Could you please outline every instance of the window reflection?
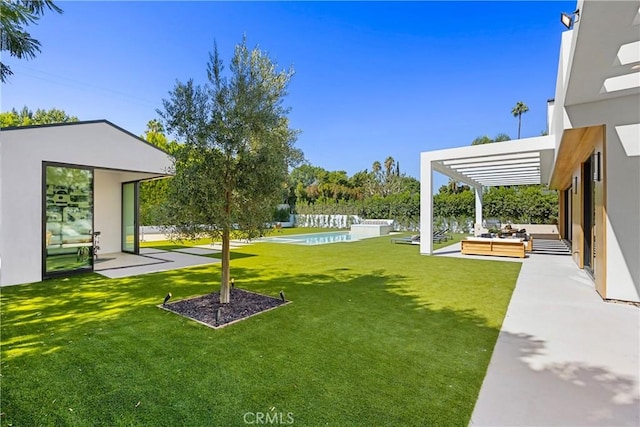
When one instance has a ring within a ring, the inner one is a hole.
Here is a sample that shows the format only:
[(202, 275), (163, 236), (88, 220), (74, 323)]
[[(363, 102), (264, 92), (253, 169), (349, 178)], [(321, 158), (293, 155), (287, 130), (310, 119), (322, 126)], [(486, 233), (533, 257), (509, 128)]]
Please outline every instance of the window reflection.
[(90, 269), (93, 264), (92, 256), (93, 200), (93, 174), (91, 170), (71, 167), (46, 166), (46, 201), (45, 258), (46, 274), (84, 269)]

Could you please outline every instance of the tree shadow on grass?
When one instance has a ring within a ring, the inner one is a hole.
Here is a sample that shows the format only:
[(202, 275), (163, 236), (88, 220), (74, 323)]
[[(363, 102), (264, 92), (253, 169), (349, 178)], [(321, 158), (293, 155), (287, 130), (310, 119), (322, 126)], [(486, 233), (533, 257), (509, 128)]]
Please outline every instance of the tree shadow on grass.
[[(384, 274), (382, 270), (359, 276), (348, 269), (336, 269), (323, 274), (289, 274), (279, 271), (268, 277), (252, 269), (234, 268), (235, 278), (248, 290), (275, 295), (283, 289), (293, 304), (221, 330), (204, 330), (198, 326), (175, 329), (170, 326), (184, 321), (155, 307), (169, 290), (179, 297), (207, 293), (217, 278), (211, 267), (201, 267), (111, 281), (92, 274), (62, 281), (15, 288), (3, 295), (3, 360), (12, 365), (56, 351), (75, 352), (72, 342), (98, 326), (108, 331), (100, 340), (138, 343), (141, 338), (163, 334), (162, 351), (156, 342), (147, 340), (144, 347), (136, 347), (136, 357), (153, 359), (153, 366), (146, 366), (144, 372), (127, 372), (125, 388), (133, 384), (163, 383), (164, 372), (153, 370), (156, 365), (188, 370), (198, 366), (199, 380), (210, 385), (215, 377), (216, 395), (251, 394), (251, 398), (233, 407), (216, 408), (218, 419), (206, 420), (214, 424), (233, 424), (242, 422), (241, 413), (290, 405), (299, 416), (295, 421), (305, 425), (343, 420), (347, 425), (378, 418), (408, 425), (427, 398), (432, 401), (420, 418), (434, 421), (448, 413), (447, 404), (467, 406), (462, 413), (469, 417), (475, 391), (467, 392), (470, 382), (479, 387), (492, 337), (498, 332), (484, 326), (481, 318), (448, 310), (432, 311), (423, 305), (414, 308), (406, 297), (386, 292), (390, 283), (402, 283), (404, 276)], [(201, 406), (212, 407), (213, 401), (205, 405), (191, 393), (202, 393), (194, 382), (185, 392), (182, 411), (158, 397), (158, 407), (172, 408), (162, 415), (174, 423), (200, 424), (205, 421)], [(33, 416), (33, 410), (22, 406), (19, 387), (4, 397), (3, 407), (14, 424), (37, 424), (43, 420)], [(228, 368), (210, 365), (210, 358), (193, 360), (191, 354), (201, 354), (204, 346), (219, 359), (234, 361), (232, 380), (220, 384), (220, 376)], [(111, 359), (124, 361), (132, 356), (126, 350), (130, 345), (109, 346)], [(82, 359), (102, 358), (100, 351), (84, 346)], [(443, 331), (444, 327), (468, 336), (453, 343)], [(114, 415), (105, 410), (94, 423), (114, 423)], [(237, 389), (239, 380), (245, 377), (253, 378), (250, 389)], [(391, 393), (385, 390), (391, 377), (402, 378)], [(439, 366), (436, 374), (427, 374), (436, 360), (449, 360)], [(369, 406), (373, 392), (386, 404)], [(102, 392), (81, 390), (71, 395), (94, 396)], [(180, 354), (185, 363), (165, 359), (169, 354)], [(84, 383), (68, 383), (61, 388), (80, 389)], [(299, 399), (300, 390), (290, 384), (301, 384), (304, 399)], [(69, 381), (64, 376), (56, 377), (54, 383)], [(254, 354), (256, 347), (262, 355), (259, 363)], [(42, 401), (38, 406), (48, 408), (52, 403)], [(203, 380), (206, 371), (213, 373), (211, 378)], [(73, 402), (73, 407), (79, 408), (86, 403)], [(139, 421), (153, 425), (153, 418)], [(154, 386), (153, 394), (163, 396)], [(49, 333), (54, 333), (57, 339), (50, 340)], [(13, 381), (29, 381), (28, 376)], [(311, 395), (314, 405), (308, 407)], [(477, 329), (487, 330), (479, 335)]]
[[(170, 290), (177, 299), (208, 293), (219, 287), (219, 268), (204, 266), (115, 280), (89, 275), (2, 290), (3, 362), (13, 365), (63, 349), (73, 355), (75, 350), (67, 342), (99, 327), (108, 331), (100, 339), (110, 350), (110, 361), (101, 360), (101, 375), (112, 375), (122, 369), (122, 362), (134, 358), (145, 368), (123, 372), (123, 380), (112, 386), (100, 379), (101, 390), (94, 390), (90, 384), (54, 374), (40, 385), (45, 396), (48, 381), (83, 398), (69, 403), (78, 418), (85, 410), (92, 418), (74, 419), (75, 424), (117, 424), (118, 420), (130, 419), (141, 425), (156, 425), (160, 419), (164, 425), (241, 425), (243, 413), (267, 412), (273, 407), (293, 412), (298, 425), (467, 425), (499, 332), (474, 310), (440, 307), (415, 295), (415, 291), (402, 293), (407, 277), (378, 270), (365, 275), (340, 267), (318, 274), (288, 274), (285, 267), (272, 272), (240, 267), (233, 268), (238, 286), (272, 296), (283, 290), (292, 304), (216, 332), (198, 324), (184, 328), (186, 321), (155, 307)], [(594, 390), (601, 401), (619, 400), (629, 392), (630, 382), (601, 367), (564, 365), (550, 366), (535, 372), (525, 360), (543, 352), (545, 343), (528, 336), (517, 336), (508, 359), (521, 374), (542, 378), (564, 392), (555, 396), (559, 403), (564, 397), (581, 393), (585, 387)], [(19, 384), (29, 384), (29, 373), (16, 374), (9, 371), (3, 382), (9, 392), (2, 395), (3, 407), (13, 425), (37, 425), (69, 416), (67, 407), (59, 408), (43, 398), (30, 407)], [(115, 411), (95, 409), (115, 393), (132, 402), (148, 397), (139, 409), (132, 404)], [(89, 362), (105, 358), (101, 349), (85, 345), (77, 356)], [(180, 374), (180, 381), (167, 379), (166, 367)], [(520, 398), (505, 387), (505, 403)], [(627, 403), (620, 403), (624, 413), (629, 413)], [(47, 422), (39, 413), (51, 414)], [(162, 335), (161, 341), (146, 338)]]

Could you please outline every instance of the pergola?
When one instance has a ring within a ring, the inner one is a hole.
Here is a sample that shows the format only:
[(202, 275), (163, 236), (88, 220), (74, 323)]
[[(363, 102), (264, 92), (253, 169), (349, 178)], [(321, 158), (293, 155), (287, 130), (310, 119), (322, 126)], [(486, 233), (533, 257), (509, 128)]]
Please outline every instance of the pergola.
[(420, 252), (424, 254), (433, 254), (433, 243), (431, 238), (433, 231), (433, 171), (439, 172), (455, 180), (471, 186), (475, 191), (475, 223), (482, 223), (483, 217), (482, 196), (484, 187), (535, 184), (548, 184), (551, 174), (554, 160), (555, 140), (553, 135), (539, 137), (425, 152), (421, 153), (421, 235), (425, 237), (421, 239)]

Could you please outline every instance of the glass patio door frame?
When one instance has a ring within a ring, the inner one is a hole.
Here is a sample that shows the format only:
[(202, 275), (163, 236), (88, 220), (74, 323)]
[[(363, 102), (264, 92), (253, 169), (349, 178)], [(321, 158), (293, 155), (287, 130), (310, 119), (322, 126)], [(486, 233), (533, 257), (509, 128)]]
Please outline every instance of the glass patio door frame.
[[(47, 267), (48, 247), (48, 241), (50, 238), (48, 234), (48, 186), (47, 171), (48, 167), (84, 170), (91, 172), (91, 196), (90, 200), (91, 224), (91, 237), (95, 228), (95, 168), (88, 166), (56, 162), (42, 161), (41, 192), (41, 255), (42, 277), (44, 279), (56, 277), (62, 277), (94, 271), (93, 242), (86, 257), (88, 263), (87, 267), (69, 269), (57, 271), (49, 271)], [(82, 255), (78, 252), (77, 257)], [(61, 217), (58, 221), (62, 221)], [(62, 216), (65, 216), (63, 211)]]
[[(121, 251), (126, 253), (139, 254), (139, 181), (130, 181), (121, 183)], [(132, 200), (126, 200), (129, 195), (126, 188), (132, 186)], [(132, 238), (132, 245), (127, 245), (129, 238)], [(127, 227), (132, 227), (132, 233), (128, 233)]]
[(590, 156), (588, 160), (582, 164), (582, 169), (583, 183), (582, 190), (583, 216), (582, 220), (584, 237), (583, 238), (583, 262), (584, 268), (592, 277), (594, 276), (595, 250), (595, 237), (594, 233), (595, 215), (595, 199), (594, 190), (592, 157)]

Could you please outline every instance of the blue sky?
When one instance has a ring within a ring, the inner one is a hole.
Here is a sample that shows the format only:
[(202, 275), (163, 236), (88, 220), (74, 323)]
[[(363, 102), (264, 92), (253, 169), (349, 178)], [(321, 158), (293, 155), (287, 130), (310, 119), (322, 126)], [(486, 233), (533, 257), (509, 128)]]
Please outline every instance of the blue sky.
[(2, 56), (16, 74), (1, 88), (2, 112), (15, 108), (59, 108), (83, 120), (106, 119), (140, 136), (177, 80), (205, 83), (208, 54), (215, 40), (227, 65), (235, 46), (246, 33), (249, 47), (260, 46), (283, 68), (293, 67), (295, 72), (285, 104), (291, 108), (291, 126), (302, 131), (297, 143), (311, 164), (330, 170), (345, 170), (350, 175), (392, 155), (406, 174), (419, 178), (419, 152), (468, 145), (476, 136), (504, 133), (517, 137), (517, 120), (509, 113), (517, 101), (524, 101), (531, 110), (523, 116), (522, 137), (537, 136), (546, 128), (546, 101), (554, 95), (561, 31), (560, 12), (574, 10), (574, 2), (117, 2), (57, 2), (64, 14), (46, 13), (29, 32), (42, 43), (42, 53), (28, 61)]

